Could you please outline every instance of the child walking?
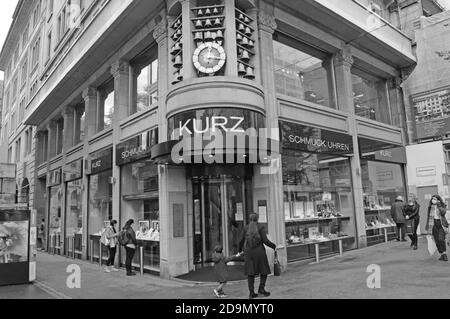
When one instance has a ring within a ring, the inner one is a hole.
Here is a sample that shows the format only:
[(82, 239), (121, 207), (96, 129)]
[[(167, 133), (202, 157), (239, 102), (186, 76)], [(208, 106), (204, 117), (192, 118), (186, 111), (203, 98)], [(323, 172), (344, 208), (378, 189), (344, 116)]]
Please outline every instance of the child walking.
[(217, 279), (219, 286), (214, 290), (214, 294), (219, 298), (225, 298), (228, 296), (224, 293), (223, 289), (227, 282), (227, 277), (228, 273), (227, 268), (227, 263), (231, 261), (231, 257), (225, 257), (223, 253), (223, 248), (219, 245), (215, 247), (214, 252), (212, 258), (215, 265), (215, 271)]

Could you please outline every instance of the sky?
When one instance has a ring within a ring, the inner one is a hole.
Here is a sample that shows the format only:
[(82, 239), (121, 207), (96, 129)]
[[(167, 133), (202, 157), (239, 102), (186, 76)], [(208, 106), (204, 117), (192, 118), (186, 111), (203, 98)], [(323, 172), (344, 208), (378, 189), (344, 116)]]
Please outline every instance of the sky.
[[(12, 18), (15, 8), (17, 4), (18, 0), (0, 0), (0, 48), (2, 48), (12, 22)], [(438, 2), (448, 10), (450, 9), (450, 0), (438, 0)], [(3, 74), (4, 73), (0, 72), (0, 80), (3, 79)], [(336, 0), (334, 1), (340, 1)]]

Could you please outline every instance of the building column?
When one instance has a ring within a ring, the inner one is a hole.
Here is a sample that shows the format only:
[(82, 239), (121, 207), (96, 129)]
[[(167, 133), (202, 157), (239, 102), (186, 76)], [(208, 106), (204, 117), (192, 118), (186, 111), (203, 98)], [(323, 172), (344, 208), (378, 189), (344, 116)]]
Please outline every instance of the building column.
[(416, 136), (415, 131), (415, 117), (413, 105), (411, 105), (411, 100), (409, 95), (406, 89), (402, 85), (408, 78), (414, 70), (415, 66), (412, 67), (401, 69), (401, 84), (399, 84), (400, 89), (399, 89), (403, 103), (402, 107), (405, 113), (405, 118), (406, 124), (405, 122), (407, 133), (409, 145), (415, 143)]
[(367, 242), (365, 224), (365, 214), (363, 202), (363, 191), (361, 171), (361, 165), (358, 138), (357, 124), (353, 100), (353, 89), (351, 73), (351, 69), (354, 62), (350, 47), (345, 47), (333, 56), (334, 60), (336, 83), (338, 108), (348, 114), (349, 133), (353, 138), (353, 143), (354, 155), (350, 158), (351, 166), (351, 172), (353, 184), (353, 190), (356, 225), (357, 228), (356, 239), (359, 249), (367, 246)]
[(97, 97), (98, 99), (97, 92), (96, 88), (89, 87), (83, 91), (82, 96), (85, 101), (85, 112), (86, 116), (85, 127), (85, 143), (91, 137), (97, 133)]
[[(120, 143), (121, 133), (120, 122), (129, 116), (130, 90), (130, 66), (128, 62), (118, 60), (111, 67), (111, 73), (114, 78), (114, 117), (112, 125), (113, 131), (113, 153), (112, 174), (113, 178), (112, 189), (112, 218), (119, 222), (120, 227), (124, 227), (121, 225), (120, 212), (121, 197), (120, 188), (121, 181), (120, 178), (120, 167), (116, 165), (116, 161), (117, 155), (115, 146)], [(116, 266), (119, 266), (119, 257), (116, 260)]]
[(75, 116), (74, 112), (75, 112), (74, 108), (70, 106), (68, 106), (64, 109), (63, 113), (64, 123), (63, 145), (63, 153), (67, 152), (70, 148), (74, 146), (74, 120)]
[(86, 116), (85, 125), (85, 133), (83, 153), (83, 163), (84, 167), (83, 171), (82, 188), (82, 227), (83, 231), (82, 238), (82, 259), (87, 260), (88, 258), (88, 245), (89, 241), (88, 234), (88, 205), (89, 175), (86, 174), (87, 164), (89, 157), (90, 149), (89, 144), (89, 140), (97, 131), (97, 92), (96, 88), (89, 87), (83, 91), (82, 96), (85, 101), (85, 112)]
[(47, 158), (47, 162), (50, 162), (51, 159), (56, 156), (57, 144), (57, 125), (56, 121), (52, 120), (51, 120), (49, 124), (47, 125), (48, 137), (48, 147)]
[[(265, 96), (266, 122), (266, 126), (268, 130), (267, 137), (277, 140), (279, 140), (279, 122), (280, 110), (277, 100), (274, 71), (275, 67), (273, 51), (273, 35), (277, 27), (273, 13), (274, 7), (260, 2), (260, 8), (257, 16), (259, 37), (259, 46), (258, 51), (260, 55), (259, 74), (260, 74)], [(285, 222), (283, 202), (283, 183), (282, 178), (281, 155), (277, 153), (278, 159), (277, 169), (271, 171), (270, 174), (259, 176), (264, 180), (267, 203), (266, 207), (268, 222), (268, 231), (271, 238), (275, 244), (284, 246), (284, 248), (278, 251), (278, 255), (281, 265), (286, 269), (287, 261), (287, 255), (285, 241)], [(259, 202), (255, 201), (255, 211), (257, 212)], [(272, 157), (277, 156), (272, 153)]]

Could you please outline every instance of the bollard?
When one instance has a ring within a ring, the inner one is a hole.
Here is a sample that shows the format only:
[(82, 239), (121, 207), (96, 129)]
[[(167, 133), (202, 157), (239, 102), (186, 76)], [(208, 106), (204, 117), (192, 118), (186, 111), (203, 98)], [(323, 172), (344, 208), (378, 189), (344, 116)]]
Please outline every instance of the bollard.
[(144, 248), (145, 247), (141, 246), (139, 248), (140, 255), (139, 253), (140, 265), (140, 273), (142, 277), (144, 274)]
[(99, 244), (99, 265), (102, 266), (102, 260), (103, 256), (101, 255), (103, 255), (102, 248), (102, 244), (100, 239)]
[(339, 252), (340, 256), (343, 256), (343, 243), (342, 239), (339, 239)]
[(90, 242), (89, 250), (90, 254), (90, 261), (92, 265), (93, 261), (93, 241), (91, 238), (89, 242)]
[(316, 263), (319, 263), (320, 262), (319, 249), (319, 244), (317, 244), (319, 243), (315, 244), (315, 253)]
[(75, 259), (75, 237), (73, 237), (71, 238), (72, 242), (72, 258)]
[(385, 239), (385, 243), (388, 243), (388, 231), (386, 227), (384, 230)]

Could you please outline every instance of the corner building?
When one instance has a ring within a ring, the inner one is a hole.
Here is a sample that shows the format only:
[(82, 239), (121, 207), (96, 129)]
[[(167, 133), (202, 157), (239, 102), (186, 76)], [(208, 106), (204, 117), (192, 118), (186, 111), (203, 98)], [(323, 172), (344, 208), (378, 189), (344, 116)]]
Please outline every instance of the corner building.
[[(71, 17), (67, 5), (55, 11), (42, 28), (51, 35), (49, 60), (42, 72), (42, 86), (26, 111), (26, 124), (37, 126), (35, 206), (48, 223), (48, 248), (55, 253), (96, 261), (107, 256), (99, 244), (101, 230), (109, 219), (117, 219), (121, 227), (130, 218), (134, 219), (142, 251), (136, 255), (135, 265), (143, 264), (145, 271), (172, 278), (209, 265), (214, 247), (220, 243), (229, 255), (237, 254), (239, 237), (252, 212), (258, 213), (272, 241), (284, 247), (279, 253), (282, 264), (337, 254), (385, 240), (393, 232), (382, 232), (373, 225), (390, 225), (386, 211), (397, 195), (407, 195), (404, 147), (408, 143), (401, 81), (415, 63), (410, 39), (388, 22), (356, 1), (311, 0), (266, 2), (245, 0), (139, 1), (83, 1), (79, 16)], [(223, 130), (268, 128), (266, 139), (280, 141), (276, 147), (269, 147), (268, 157), (260, 156), (264, 143), (228, 149), (215, 149), (215, 155), (228, 154), (224, 163), (209, 163), (203, 145), (186, 150), (182, 155), (197, 161), (178, 161), (171, 156), (181, 132), (201, 132), (207, 128)], [(71, 21), (78, 21), (78, 25), (67, 24), (67, 29), (60, 29), (59, 17), (55, 12), (67, 12)], [(375, 16), (382, 25), (376, 29), (371, 22)], [(121, 252), (119, 262), (124, 263), (125, 254)]]

